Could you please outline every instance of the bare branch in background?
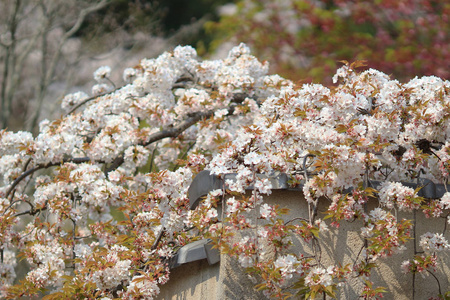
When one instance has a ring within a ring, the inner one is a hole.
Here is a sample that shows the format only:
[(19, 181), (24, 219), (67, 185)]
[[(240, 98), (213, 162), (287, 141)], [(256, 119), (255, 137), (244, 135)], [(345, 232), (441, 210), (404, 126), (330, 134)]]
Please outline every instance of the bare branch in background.
[(37, 106), (31, 118), (31, 122), (27, 125), (28, 131), (33, 131), (36, 127), (39, 118), (42, 105), (46, 92), (47, 88), (51, 82), (53, 77), (54, 77), (57, 65), (60, 60), (62, 52), (62, 49), (67, 40), (79, 30), (85, 19), (87, 15), (91, 13), (99, 10), (107, 6), (110, 2), (110, 0), (101, 0), (100, 2), (81, 10), (78, 16), (74, 25), (67, 31), (65, 33), (60, 40), (56, 49), (49, 63), (46, 63), (46, 47), (47, 37), (46, 32), (43, 36), (42, 51), (42, 71), (41, 80), (39, 88), (39, 93), (37, 97)]

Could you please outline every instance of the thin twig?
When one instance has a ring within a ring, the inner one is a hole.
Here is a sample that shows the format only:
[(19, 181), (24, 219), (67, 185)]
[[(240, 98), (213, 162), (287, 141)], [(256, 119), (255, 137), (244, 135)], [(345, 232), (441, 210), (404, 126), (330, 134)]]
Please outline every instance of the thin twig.
[(450, 213), (448, 213), (447, 216), (443, 217), (445, 218), (444, 227), (442, 234), (443, 235), (445, 235), (445, 233), (447, 229), (448, 217), (449, 219)]
[[(353, 270), (359, 257), (362, 252), (363, 249), (366, 248), (365, 242), (360, 249), (358, 253), (352, 268)], [(364, 240), (366, 240), (365, 238)]]
[(425, 270), (434, 277), (438, 285), (439, 294), (441, 295), (442, 294), (441, 287), (440, 283), (438, 279), (434, 274), (434, 273), (427, 269)]
[[(188, 148), (183, 154), (180, 158), (181, 159), (185, 159), (183, 158), (187, 157), (188, 152), (190, 151), (195, 144), (195, 141), (191, 143)], [(172, 172), (173, 171), (176, 171), (177, 167), (178, 169), (179, 164), (177, 163), (173, 168)]]
[(75, 111), (77, 109), (88, 102), (103, 96), (108, 95), (120, 89), (122, 87), (120, 87), (111, 91), (103, 93), (98, 95), (92, 96), (83, 100), (83, 101), (74, 106), (69, 112), (65, 114), (65, 116), (69, 115)]
[(149, 173), (152, 173), (153, 166), (155, 154), (156, 154), (157, 147), (158, 143), (157, 144), (156, 143), (152, 152), (150, 164)]
[(321, 262), (322, 252), (321, 247), (319, 243), (319, 241), (314, 235), (312, 241), (312, 246), (315, 258), (318, 263), (318, 264), (322, 266)]
[(298, 220), (306, 221), (306, 222), (309, 220), (301, 217), (297, 217), (295, 218), (294, 218), (284, 223), (284, 225), (286, 225), (291, 222)]
[(156, 239), (151, 248), (151, 250), (155, 250), (160, 242), (162, 238), (165, 231), (165, 228), (162, 228), (158, 234), (157, 238)]

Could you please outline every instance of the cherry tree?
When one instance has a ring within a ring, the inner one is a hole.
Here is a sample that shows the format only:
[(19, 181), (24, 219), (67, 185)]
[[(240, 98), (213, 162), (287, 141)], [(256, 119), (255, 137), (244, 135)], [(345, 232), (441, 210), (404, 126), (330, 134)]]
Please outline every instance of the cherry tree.
[[(379, 296), (384, 289), (371, 285), (370, 274), (381, 258), (393, 255), (404, 248), (414, 226), (410, 220), (396, 220), (393, 210), (422, 211), (430, 218), (441, 218), (444, 223), (449, 222), (450, 196), (448, 192), (438, 199), (425, 199), (402, 183), (414, 181), (420, 176), (439, 184), (447, 184), (450, 168), (450, 83), (435, 76), (417, 78), (403, 84), (376, 70), (357, 71), (358, 64), (344, 64), (332, 79), (338, 84), (331, 88), (316, 84), (297, 85), (278, 75), (268, 75), (268, 64), (257, 60), (242, 43), (231, 50), (224, 60), (201, 60), (191, 46), (179, 47), (154, 59), (143, 59), (139, 65), (123, 70), (123, 87), (111, 81), (111, 68), (104, 66), (95, 71), (91, 96), (81, 92), (68, 95), (61, 102), (66, 115), (55, 121), (42, 120), (37, 137), (27, 132), (0, 131), (0, 172), (3, 184), (0, 188), (0, 263), (1, 297), (10, 298), (45, 294), (46, 299), (77, 298), (96, 298), (153, 299), (159, 292), (159, 288), (170, 279), (169, 260), (180, 247), (203, 238), (211, 238), (221, 251), (237, 259), (268, 297), (283, 298), (297, 294), (313, 298), (318, 295), (335, 295), (335, 291), (352, 276), (360, 278), (366, 286), (361, 295), (367, 299)], [(367, 242), (354, 261), (354, 267), (335, 265), (323, 267), (318, 256), (299, 253), (292, 248), (289, 237), (294, 235), (310, 243), (320, 243), (319, 234), (330, 228), (317, 214), (318, 198), (328, 200), (327, 218), (337, 227), (342, 222), (359, 219), (364, 222), (360, 232)], [(309, 218), (280, 222), (287, 209), (265, 203), (264, 196), (272, 192), (270, 180), (259, 174), (275, 174), (288, 173), (292, 187), (301, 186), (310, 209)], [(433, 274), (440, 251), (448, 251), (450, 247), (442, 232), (428, 232), (419, 238), (423, 251), (402, 264), (405, 272)], [(191, 211), (187, 191), (194, 177), (204, 169), (221, 178), (232, 172), (236, 180), (227, 180), (225, 187), (211, 192)], [(21, 257), (31, 266), (24, 278), (16, 278), (16, 266)], [(261, 239), (277, 250), (274, 259), (263, 259), (265, 250)], [(365, 204), (370, 197), (378, 199), (379, 207), (367, 212)], [(249, 212), (257, 212), (257, 218), (248, 218)], [(446, 291), (436, 290), (436, 296), (442, 297)], [(250, 195), (244, 189), (253, 185)]]

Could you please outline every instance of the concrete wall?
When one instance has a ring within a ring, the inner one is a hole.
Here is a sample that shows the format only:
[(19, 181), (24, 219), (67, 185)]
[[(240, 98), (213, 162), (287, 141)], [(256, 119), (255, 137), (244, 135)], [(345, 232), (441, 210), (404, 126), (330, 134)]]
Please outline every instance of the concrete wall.
[[(169, 282), (161, 288), (160, 299), (265, 299), (262, 294), (253, 290), (254, 285), (236, 261), (222, 255), (220, 263), (211, 266), (204, 260), (189, 263), (172, 270)], [(385, 286), (389, 292), (384, 295), (384, 299), (406, 300), (415, 299), (427, 299), (438, 294), (438, 285), (435, 279), (430, 275), (424, 277), (416, 275), (413, 289), (413, 275), (402, 273), (400, 267), (403, 261), (414, 256), (414, 241), (412, 240), (406, 244), (407, 250), (388, 258), (383, 258), (378, 260), (379, 267), (372, 271), (371, 279), (375, 286)], [(321, 235), (320, 239), (322, 251), (322, 263), (324, 267), (339, 264), (353, 264), (363, 243), (360, 233), (362, 221), (358, 220), (352, 223), (343, 221), (338, 229), (330, 227), (330, 232)], [(285, 221), (297, 217), (308, 218), (308, 206), (300, 191), (277, 190), (265, 199), (270, 204), (277, 204), (283, 207), (287, 207), (291, 210), (289, 215), (284, 216)], [(442, 292), (450, 291), (450, 258), (449, 251), (438, 253), (438, 269), (434, 273), (440, 282)], [(445, 225), (445, 219), (427, 219), (421, 211), (416, 213), (416, 235), (417, 239), (424, 233), (429, 231), (442, 233)], [(364, 286), (360, 278), (355, 278), (338, 290), (338, 299), (357, 299)], [(293, 237), (295, 253), (312, 254), (311, 245)], [(320, 203), (318, 217), (323, 217), (327, 206), (325, 202)], [(413, 219), (413, 213), (398, 212), (398, 218)], [(375, 208), (376, 200), (368, 204), (368, 210)], [(447, 229), (445, 236), (450, 241), (450, 234)], [(421, 251), (418, 239), (416, 243), (417, 250)], [(413, 290), (415, 294), (413, 299)]]
[(170, 279), (165, 285), (161, 286), (160, 294), (157, 299), (189, 300), (190, 299), (218, 299), (213, 296), (217, 293), (217, 288), (220, 277), (220, 270), (221, 264), (209, 265), (205, 258), (203, 260), (187, 263), (172, 270), (170, 274)]

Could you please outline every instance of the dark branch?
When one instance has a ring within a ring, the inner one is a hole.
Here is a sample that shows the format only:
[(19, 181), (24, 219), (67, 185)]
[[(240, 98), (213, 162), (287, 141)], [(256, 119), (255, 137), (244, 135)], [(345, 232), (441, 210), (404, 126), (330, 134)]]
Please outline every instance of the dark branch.
[(106, 169), (105, 174), (106, 175), (112, 171), (116, 169), (121, 165), (123, 164), (124, 160), (124, 154), (121, 154), (121, 155), (115, 158), (110, 166)]
[(165, 230), (163, 227), (158, 234), (157, 238), (156, 239), (151, 248), (151, 250), (155, 250), (160, 242), (165, 232)]
[(32, 209), (19, 213), (15, 214), (14, 217), (17, 217), (23, 215), (27, 215), (27, 214), (32, 216), (37, 214), (38, 213), (47, 209), (47, 206), (43, 206), (45, 207), (37, 209)]
[(143, 146), (147, 146), (153, 143), (162, 139), (170, 137), (175, 138), (187, 129), (202, 119), (205, 119), (210, 117), (214, 114), (214, 110), (210, 110), (205, 112), (199, 112), (195, 113), (191, 116), (182, 122), (178, 125), (169, 129), (163, 130), (159, 132), (155, 133), (150, 136), (146, 142), (141, 144)]

